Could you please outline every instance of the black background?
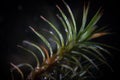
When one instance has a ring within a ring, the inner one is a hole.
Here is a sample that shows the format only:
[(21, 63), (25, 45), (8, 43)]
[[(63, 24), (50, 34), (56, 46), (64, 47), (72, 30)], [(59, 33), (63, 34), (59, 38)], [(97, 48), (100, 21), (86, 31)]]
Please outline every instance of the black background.
[[(0, 74), (1, 80), (11, 80), (10, 77), (9, 67), (10, 68), (9, 62), (11, 61), (10, 57), (12, 56), (10, 55), (16, 54), (17, 50), (16, 45), (22, 42), (22, 40), (26, 39), (26, 32), (29, 31), (28, 28), (29, 25), (35, 26), (33, 25), (39, 25), (39, 17), (41, 14), (46, 16), (46, 15), (50, 13), (54, 13), (55, 14), (56, 12), (54, 8), (55, 8), (55, 4), (61, 4), (61, 0), (42, 0), (38, 2), (34, 1), (25, 1), (23, 0), (11, 1), (3, 0), (5, 1), (0, 1), (0, 50), (1, 48), (0, 55)], [(94, 12), (101, 6), (102, 6), (104, 10), (104, 14), (101, 20), (98, 24), (101, 25), (108, 24), (111, 32), (115, 32), (109, 37), (105, 38), (105, 40), (103, 40), (103, 42), (109, 44), (118, 48), (118, 49), (120, 48), (119, 43), (120, 45), (119, 33), (120, 29), (119, 22), (120, 15), (119, 14), (119, 4), (118, 0), (89, 0), (91, 4), (90, 13)], [(119, 79), (120, 66), (120, 56), (119, 52), (114, 50), (110, 50), (113, 55), (113, 57), (109, 62), (110, 64), (113, 68), (114, 72), (112, 72), (106, 69), (100, 69), (103, 71), (103, 75), (97, 80), (119, 80), (120, 78)], [(80, 11), (82, 11), (81, 5), (82, 6), (84, 1), (87, 2), (87, 0), (65, 0), (69, 5), (73, 7), (74, 11), (80, 9)], [(80, 5), (80, 8), (79, 7)], [(79, 9), (76, 9), (77, 8)]]

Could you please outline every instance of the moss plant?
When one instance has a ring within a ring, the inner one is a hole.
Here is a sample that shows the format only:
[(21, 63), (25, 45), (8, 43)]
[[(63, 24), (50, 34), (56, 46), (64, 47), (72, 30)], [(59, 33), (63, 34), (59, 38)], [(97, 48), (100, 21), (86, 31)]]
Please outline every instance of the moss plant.
[[(13, 66), (11, 70), (12, 74), (16, 69), (21, 76), (21, 80), (87, 80), (89, 75), (93, 73), (91, 72), (90, 74), (90, 69), (95, 68), (95, 69), (99, 69), (99, 65), (96, 62), (96, 61), (106, 65), (109, 66), (105, 59), (105, 58), (102, 53), (103, 52), (110, 53), (103, 47), (107, 45), (101, 43), (95, 42), (94, 43), (93, 39), (109, 34), (109, 32), (106, 32), (102, 26), (102, 28), (96, 27), (97, 22), (98, 22), (101, 17), (103, 13), (100, 7), (98, 10), (88, 23), (86, 23), (89, 10), (89, 2), (87, 5), (85, 4), (83, 9), (83, 13), (81, 25), (77, 25), (76, 20), (72, 11), (68, 4), (64, 1), (62, 1), (64, 4), (66, 11), (65, 13), (57, 4), (56, 7), (57, 8), (59, 13), (57, 15), (58, 20), (61, 22), (62, 26), (59, 26), (64, 28), (65, 34), (66, 39), (64, 39), (63, 35), (57, 27), (50, 21), (45, 17), (44, 16), (40, 16), (42, 20), (46, 22), (54, 31), (54, 32), (49, 31), (45, 32), (51, 36), (53, 42), (56, 43), (56, 50), (54, 53), (52, 46), (45, 36), (40, 33), (37, 30), (30, 26), (29, 27), (31, 30), (36, 36), (40, 38), (45, 45), (46, 46), (36, 44), (32, 42), (28, 41), (23, 41), (24, 43), (37, 49), (42, 56), (42, 62), (41, 64), (38, 58), (38, 57), (35, 52), (30, 49), (23, 46), (19, 45), (18, 46), (27, 52), (33, 55), (36, 61), (36, 67), (34, 67), (30, 64), (28, 63), (23, 64), (23, 63), (16, 65), (12, 63), (9, 63)], [(22, 70), (20, 69), (24, 66), (26, 66), (31, 69), (31, 72), (27, 75), (29, 76), (25, 77)], [(70, 13), (66, 15), (66, 12)], [(13, 80), (15, 80), (13, 76)]]

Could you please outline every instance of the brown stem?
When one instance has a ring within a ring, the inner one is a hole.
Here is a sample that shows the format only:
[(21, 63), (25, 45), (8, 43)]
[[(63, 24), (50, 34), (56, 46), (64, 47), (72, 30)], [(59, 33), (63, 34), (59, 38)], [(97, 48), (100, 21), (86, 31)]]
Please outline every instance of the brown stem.
[(58, 61), (59, 58), (55, 55), (48, 60), (50, 61), (47, 61), (47, 60), (43, 62), (43, 66), (39, 67), (37, 67), (34, 69), (35, 70), (31, 72), (28, 77), (27, 80), (37, 80), (40, 75), (45, 72), (51, 70), (51, 68), (55, 65), (56, 61)]

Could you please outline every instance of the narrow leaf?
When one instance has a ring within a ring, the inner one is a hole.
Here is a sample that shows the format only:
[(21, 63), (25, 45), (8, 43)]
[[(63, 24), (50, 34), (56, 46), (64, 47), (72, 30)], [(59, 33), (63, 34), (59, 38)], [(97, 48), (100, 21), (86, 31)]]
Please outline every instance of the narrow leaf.
[(68, 28), (65, 22), (62, 18), (62, 16), (61, 18), (58, 14), (57, 17), (61, 22), (65, 30), (67, 38), (66, 45), (68, 42), (69, 36), (70, 34), (68, 32)]
[(51, 37), (52, 35), (52, 41), (56, 43), (57, 45), (57, 49), (59, 49), (61, 47), (60, 42), (60, 41), (56, 35), (51, 31), (44, 30), (45, 33), (46, 31), (48, 37), (48, 33)]
[(104, 63), (106, 63), (105, 58), (104, 60), (102, 59), (97, 55), (91, 51), (86, 49), (81, 49), (84, 51), (88, 53), (89, 54), (90, 54), (100, 61)]
[[(98, 21), (101, 17), (101, 9), (99, 9), (89, 23), (84, 30), (81, 35), (82, 35), (82, 37), (80, 36), (78, 37), (78, 41), (82, 41), (85, 40), (89, 39), (89, 36), (90, 38), (92, 34), (95, 29), (95, 27), (94, 27)], [(81, 39), (82, 39), (83, 40), (81, 40)]]
[(73, 30), (72, 32), (72, 27), (71, 27), (68, 19), (64, 13), (58, 5), (56, 5), (56, 6), (61, 14), (67, 26), (69, 33), (68, 32), (69, 36), (69, 40), (68, 38), (69, 41), (73, 38), (72, 35)]
[(98, 27), (95, 31), (95, 33), (99, 32), (103, 32), (104, 31), (105, 33), (108, 27), (108, 25), (104, 25), (106, 26), (103, 26), (99, 28)]
[(92, 39), (97, 38), (103, 36), (110, 34), (106, 32), (98, 32), (100, 33), (95, 33), (88, 39)]
[[(32, 70), (34, 70), (34, 68), (32, 67), (33, 66), (27, 63), (23, 63), (15, 66), (19, 67), (18, 68), (26, 66), (30, 68)], [(14, 70), (15, 70), (15, 68), (11, 69)]]
[[(85, 44), (89, 44), (98, 46), (110, 48), (115, 50), (120, 51), (118, 48), (113, 47), (106, 44), (101, 43), (97, 42), (94, 42), (89, 41), (85, 42)], [(110, 53), (107, 51), (106, 51), (106, 52)]]
[(22, 71), (20, 70), (18, 66), (17, 66), (12, 63), (9, 63), (20, 73), (22, 80), (24, 80), (24, 76)]
[(61, 42), (62, 46), (64, 46), (64, 40), (62, 34), (60, 32), (52, 23), (42, 16), (39, 16), (46, 22), (55, 30), (59, 37)]
[(112, 54), (106, 49), (100, 46), (98, 46), (96, 45), (97, 48), (105, 52), (110, 55)]
[[(98, 49), (103, 51), (109, 54), (110, 55), (112, 54), (106, 49), (102, 47), (105, 47), (117, 50), (117, 49), (111, 46), (104, 44), (96, 42), (92, 42), (88, 41), (88, 42), (83, 43), (86, 44), (97, 46), (95, 47), (98, 48)], [(119, 51), (119, 50), (118, 49), (118, 51)]]
[(45, 53), (47, 57), (48, 62), (50, 59), (49, 54), (46, 48), (42, 46), (41, 47)]
[(90, 67), (91, 69), (92, 65), (90, 64), (86, 64), (88, 65), (85, 65), (83, 70), (79, 72), (79, 76), (82, 77), (87, 73), (88, 73)]
[(45, 59), (45, 55), (41, 48), (37, 45), (31, 42), (27, 41), (22, 41), (25, 43), (29, 45), (34, 47), (39, 50), (42, 55), (43, 59), (44, 62)]
[(45, 37), (36, 31), (35, 32), (35, 28), (34, 30), (30, 25), (29, 28), (40, 38), (41, 38), (42, 41), (46, 44), (50, 51), (50, 54), (52, 57), (53, 53), (53, 52), (50, 44)]
[(76, 22), (73, 14), (72, 11), (67, 3), (63, 0), (62, 0), (63, 2), (66, 6), (69, 13), (72, 20), (73, 25), (74, 29), (73, 27), (73, 32), (76, 39), (76, 32), (77, 34), (76, 26)]
[(80, 55), (87, 60), (97, 69), (98, 69), (97, 65), (94, 63), (92, 59), (91, 59), (87, 56), (86, 55), (76, 51), (72, 51), (73, 54), (79, 54)]
[(47, 74), (43, 74), (43, 76), (47, 77), (47, 79), (48, 79), (51, 80), (49, 79), (56, 80), (55, 77), (48, 73)]
[(99, 20), (101, 18), (102, 14), (101, 7), (96, 13), (92, 19), (90, 21), (86, 28), (86, 31), (93, 27)]
[(39, 59), (38, 58), (34, 52), (28, 49), (23, 47), (24, 46), (17, 45), (17, 46), (26, 51), (32, 54), (34, 57), (37, 63), (38, 68), (40, 65)]
[(96, 53), (105, 60), (105, 58), (102, 54), (102, 52), (101, 54), (99, 50), (97, 50), (97, 48), (93, 46), (92, 46), (87, 47)]
[(83, 13), (82, 24), (78, 34), (79, 37), (81, 33), (85, 28), (86, 22), (87, 22), (87, 18), (89, 7), (89, 2), (87, 6), (87, 8), (84, 3)]
[(104, 60), (102, 59), (98, 56), (90, 51), (89, 52), (86, 48), (86, 51), (84, 48), (84, 52), (85, 50), (86, 52), (91, 54), (92, 55), (97, 59), (102, 62), (102, 63), (106, 65), (113, 71), (113, 70), (109, 64), (105, 61), (105, 58)]
[[(72, 62), (75, 64), (76, 64), (82, 69), (83, 69), (82, 65), (78, 59), (72, 55), (65, 54), (67, 55), (64, 55), (73, 60)], [(70, 59), (69, 61), (71, 61)], [(75, 62), (74, 63), (74, 61), (75, 61)]]
[(72, 71), (74, 70), (69, 66), (64, 64), (63, 64), (61, 66)]

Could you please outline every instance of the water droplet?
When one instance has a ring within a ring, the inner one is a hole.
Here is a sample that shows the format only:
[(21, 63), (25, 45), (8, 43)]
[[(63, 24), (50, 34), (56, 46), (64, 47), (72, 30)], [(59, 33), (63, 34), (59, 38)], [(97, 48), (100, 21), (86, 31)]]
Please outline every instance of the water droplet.
[(45, 80), (48, 78), (46, 77), (44, 77)]
[(52, 31), (48, 31), (52, 34), (54, 33)]

